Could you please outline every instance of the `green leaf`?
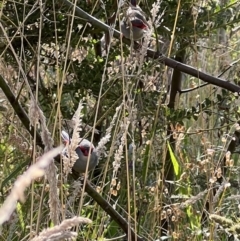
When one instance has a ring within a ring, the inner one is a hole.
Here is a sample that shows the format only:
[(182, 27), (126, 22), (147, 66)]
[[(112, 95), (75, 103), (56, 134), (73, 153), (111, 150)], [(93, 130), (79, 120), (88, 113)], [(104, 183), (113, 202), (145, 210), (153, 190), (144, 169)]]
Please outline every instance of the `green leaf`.
[(23, 213), (22, 206), (18, 201), (16, 209), (18, 214), (20, 225), (22, 230), (26, 230), (25, 229), (24, 214)]
[(3, 191), (3, 189), (8, 182), (10, 182), (10, 181), (18, 176), (22, 169), (26, 167), (30, 162), (29, 158), (28, 160), (27, 160), (16, 167), (6, 178), (2, 181), (0, 190)]
[(180, 169), (180, 167), (176, 158), (168, 141), (167, 143), (168, 147), (172, 163), (174, 168), (174, 172), (177, 177), (179, 177)]

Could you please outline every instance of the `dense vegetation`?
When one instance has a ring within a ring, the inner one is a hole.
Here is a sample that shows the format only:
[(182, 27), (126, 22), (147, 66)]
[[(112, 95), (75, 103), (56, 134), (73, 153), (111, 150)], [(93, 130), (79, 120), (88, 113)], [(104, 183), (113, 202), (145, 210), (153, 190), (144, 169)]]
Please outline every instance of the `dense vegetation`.
[[(137, 44), (121, 37), (115, 29), (119, 29), (119, 22), (126, 11), (127, 1), (121, 7), (116, 0), (93, 1), (89, 0), (71, 2), (67, 0), (51, 1), (18, 1), (1, 1), (0, 40), (0, 83), (1, 137), (0, 154), (1, 174), (0, 185), (1, 189), (0, 208), (1, 240), (62, 240), (74, 237), (78, 240), (232, 240), (240, 240), (239, 221), (239, 141), (240, 135), (239, 120), (240, 116), (239, 101), (239, 52), (240, 1), (177, 1), (143, 0), (138, 2), (147, 15), (152, 28), (151, 34)], [(59, 148), (51, 158), (44, 157), (38, 166), (39, 157), (61, 143), (60, 133), (62, 128), (71, 134), (77, 123), (81, 126), (80, 136), (91, 140), (101, 153), (99, 164), (96, 169), (80, 180), (76, 173), (66, 173), (60, 164)], [(14, 205), (13, 210), (5, 205), (12, 201)], [(54, 155), (55, 161), (49, 162)], [(42, 177), (44, 169), (46, 175)]]

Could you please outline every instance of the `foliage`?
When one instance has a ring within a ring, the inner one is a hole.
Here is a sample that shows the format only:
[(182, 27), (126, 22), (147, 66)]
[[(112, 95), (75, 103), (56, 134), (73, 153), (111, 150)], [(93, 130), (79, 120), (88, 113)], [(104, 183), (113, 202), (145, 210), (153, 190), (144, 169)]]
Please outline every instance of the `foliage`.
[[(135, 51), (126, 46), (118, 39), (111, 38), (109, 53), (104, 46), (105, 33), (99, 28), (88, 23), (65, 5), (63, 1), (34, 1), (19, 0), (1, 2), (1, 39), (0, 43), (1, 57), (0, 72), (23, 108), (27, 112), (32, 99), (36, 99), (46, 118), (47, 127), (56, 145), (60, 145), (60, 134), (61, 128), (71, 132), (73, 126), (71, 120), (78, 107), (80, 101), (84, 101), (81, 137), (91, 138), (92, 128), (99, 130), (93, 133), (93, 143), (98, 146), (100, 139), (105, 137), (110, 127), (110, 140), (106, 145), (105, 155), (94, 172), (89, 174), (89, 178), (97, 191), (115, 208), (143, 240), (154, 240), (168, 238), (174, 240), (227, 240), (229, 234), (240, 235), (231, 222), (228, 226), (217, 216), (209, 216), (221, 214), (225, 218), (238, 223), (238, 212), (239, 186), (237, 182), (239, 174), (239, 116), (240, 112), (238, 96), (223, 89), (209, 85), (199, 89), (180, 94), (174, 100), (174, 108), (169, 108), (169, 97), (173, 88), (173, 70), (148, 57), (144, 57), (144, 42), (141, 50)], [(215, 76), (219, 75), (230, 65), (231, 69), (224, 74), (224, 78), (231, 82), (239, 83), (239, 68), (230, 64), (238, 58), (239, 46), (239, 33), (236, 29), (240, 21), (238, 1), (209, 1), (205, 2), (185, 0), (181, 1), (140, 1), (141, 8), (150, 16), (156, 15), (155, 19), (149, 18), (153, 25), (152, 39), (146, 44), (155, 49), (160, 48), (163, 53), (177, 59), (182, 59), (184, 63)], [(0, 91), (1, 131), (0, 155), (1, 159), (1, 204), (6, 199), (18, 175), (23, 174), (42, 154), (42, 150), (34, 144), (34, 139), (24, 127), (6, 99), (4, 93)], [(120, 226), (97, 205), (93, 197), (88, 196), (81, 190), (79, 182), (73, 180), (72, 176), (64, 176), (61, 166), (56, 163), (59, 175), (55, 197), (60, 199), (60, 222), (74, 216), (81, 216), (91, 219), (94, 223), (76, 228), (78, 240), (98, 240), (125, 236)], [(9, 221), (4, 224), (1, 235), (4, 240), (14, 240), (31, 239), (45, 229), (53, 226), (53, 221), (49, 215), (51, 209), (48, 204), (52, 197), (49, 180), (39, 178), (25, 191), (25, 203), (19, 202)], [(110, 0), (97, 1), (77, 1), (77, 6), (101, 21), (111, 24), (115, 28), (119, 29), (119, 19), (125, 8), (118, 8), (116, 1)], [(202, 84), (200, 80), (180, 73), (180, 90), (197, 87)], [(174, 168), (174, 179), (165, 181), (169, 160)], [(114, 162), (119, 158), (121, 167), (115, 173)], [(33, 127), (39, 132), (43, 131), (41, 121)], [(160, 46), (155, 42), (153, 35), (162, 41)], [(168, 234), (161, 229), (168, 222)], [(110, 19), (117, 10), (116, 23)], [(128, 150), (132, 143), (132, 153)], [(223, 35), (227, 42), (223, 41)]]

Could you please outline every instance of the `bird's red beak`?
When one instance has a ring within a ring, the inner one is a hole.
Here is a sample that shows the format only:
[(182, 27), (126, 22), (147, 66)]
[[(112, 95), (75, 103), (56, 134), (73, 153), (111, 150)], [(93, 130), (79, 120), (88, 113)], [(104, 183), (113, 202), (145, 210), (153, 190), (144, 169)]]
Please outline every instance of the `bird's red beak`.
[(148, 28), (145, 24), (141, 23), (143, 24), (133, 24), (133, 26), (141, 29), (147, 29)]
[(84, 156), (88, 156), (90, 152), (91, 154), (93, 150), (93, 148), (87, 148), (83, 146), (79, 146), (79, 147), (81, 150)]

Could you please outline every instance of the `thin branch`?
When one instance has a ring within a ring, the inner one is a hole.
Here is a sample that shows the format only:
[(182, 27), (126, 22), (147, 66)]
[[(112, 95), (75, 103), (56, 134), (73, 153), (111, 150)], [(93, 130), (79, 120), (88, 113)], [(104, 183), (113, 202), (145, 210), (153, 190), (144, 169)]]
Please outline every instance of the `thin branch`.
[(184, 93), (187, 93), (195, 90), (203, 87), (209, 85), (209, 83), (205, 83), (203, 84), (202, 84), (196, 87), (192, 88), (184, 89), (185, 90), (181, 90), (177, 91), (181, 94)]
[[(203, 84), (202, 84), (196, 87), (183, 90), (179, 90), (179, 92), (180, 94), (190, 92), (203, 87), (208, 85), (211, 83), (205, 83)], [(228, 65), (226, 69), (224, 70), (223, 71), (221, 74), (219, 74), (217, 78), (219, 78), (231, 68), (237, 63), (240, 61), (240, 59), (237, 60)]]

